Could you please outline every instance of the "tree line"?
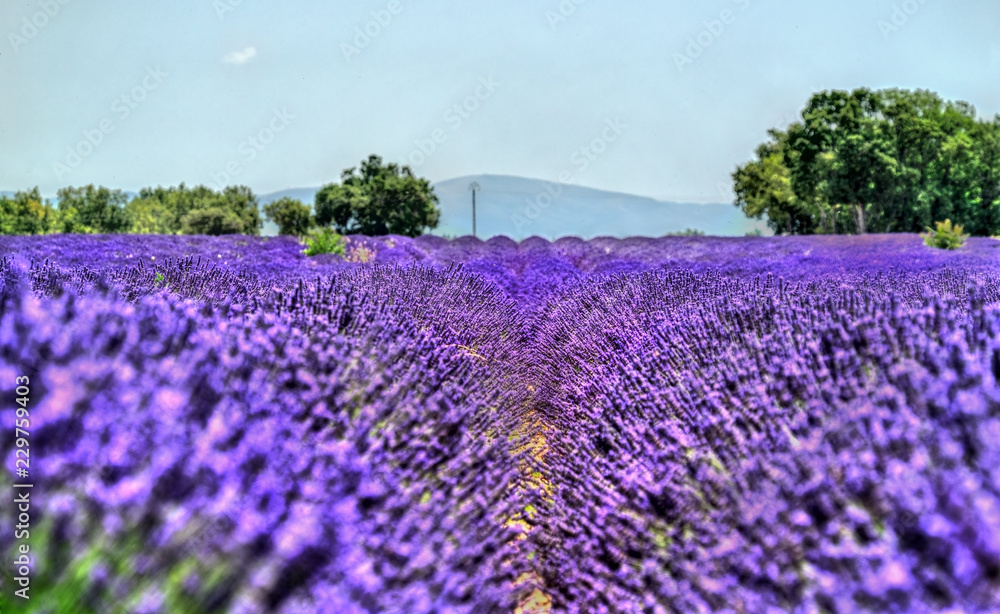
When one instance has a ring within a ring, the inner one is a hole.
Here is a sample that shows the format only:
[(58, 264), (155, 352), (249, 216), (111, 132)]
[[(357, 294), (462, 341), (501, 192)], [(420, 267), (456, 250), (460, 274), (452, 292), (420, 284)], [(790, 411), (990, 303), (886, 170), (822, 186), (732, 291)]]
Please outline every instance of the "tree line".
[(917, 232), (948, 218), (974, 236), (1000, 235), (1000, 114), (989, 120), (977, 119), (974, 107), (966, 102), (945, 102), (935, 93), (924, 90), (889, 89), (874, 91), (864, 88), (850, 92), (833, 90), (813, 94), (798, 120), (783, 130), (769, 129), (769, 140), (756, 148), (756, 159), (738, 167), (733, 174), (735, 203), (748, 217), (759, 219), (766, 215), (768, 226), (778, 234), (847, 234)]
[(353, 168), (343, 170), (340, 184), (332, 183), (324, 186), (317, 194), (313, 208), (299, 200), (285, 197), (260, 207), (257, 197), (248, 186), (230, 186), (218, 191), (205, 186), (146, 187), (132, 198), (124, 192), (100, 186), (67, 187), (59, 190), (55, 204), (41, 197), (38, 188), (18, 192), (11, 196), (0, 195), (0, 234), (43, 234), (66, 233), (97, 234), (190, 234), (219, 235), (234, 234), (259, 235), (265, 218), (279, 225), (279, 234), (303, 236), (316, 228), (329, 228), (341, 234), (351, 234), (416, 236), (437, 226), (439, 218), (438, 200), (428, 180), (416, 177), (409, 167), (383, 163), (379, 156), (373, 155), (362, 162), (359, 173)]

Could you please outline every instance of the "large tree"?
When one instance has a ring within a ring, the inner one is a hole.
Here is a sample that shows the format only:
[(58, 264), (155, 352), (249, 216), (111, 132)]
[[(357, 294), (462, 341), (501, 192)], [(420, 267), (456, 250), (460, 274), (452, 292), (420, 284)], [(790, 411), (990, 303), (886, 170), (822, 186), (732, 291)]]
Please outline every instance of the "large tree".
[(775, 231), (800, 234), (814, 232), (917, 232), (947, 217), (965, 226), (970, 233), (983, 235), (1000, 233), (1000, 116), (992, 122), (976, 121), (974, 108), (965, 102), (946, 102), (932, 92), (893, 89), (873, 91), (863, 88), (852, 91), (832, 91), (815, 93), (802, 112), (801, 121), (793, 122), (785, 131), (769, 130), (770, 140), (757, 149), (757, 159), (737, 168), (733, 176), (738, 205), (752, 218), (766, 213)]
[(42, 234), (48, 231), (56, 222), (56, 213), (49, 203), (43, 203), (38, 188), (27, 191), (19, 191), (12, 197), (0, 195), (0, 234), (8, 235), (17, 234)]
[(869, 211), (892, 172), (891, 155), (877, 119), (880, 108), (880, 98), (866, 88), (849, 93), (840, 91), (824, 92), (814, 95), (802, 113), (802, 120), (789, 126), (787, 140), (787, 155), (783, 157), (789, 165), (793, 191), (797, 194), (808, 195), (818, 203), (818, 209), (824, 209), (835, 215), (833, 205), (845, 205), (854, 218), (855, 230), (861, 234), (866, 233)]
[(353, 167), (343, 171), (340, 184), (327, 184), (317, 193), (315, 203), (315, 219), (319, 226), (333, 225), (340, 234), (362, 234), (370, 236), (390, 234), (417, 236), (437, 226), (440, 215), (437, 197), (426, 179), (416, 177), (408, 166), (400, 167), (393, 163), (383, 166), (381, 157), (372, 154), (361, 166), (359, 174)]
[(120, 190), (112, 190), (102, 186), (88, 185), (80, 188), (69, 187), (61, 189), (57, 192), (59, 210), (64, 214), (65, 218), (75, 220), (68, 229), (64, 225), (63, 232), (105, 233), (128, 233), (130, 222), (125, 207), (129, 197)]
[(264, 210), (266, 218), (279, 226), (279, 235), (305, 236), (313, 223), (311, 212), (309, 206), (296, 199), (288, 197), (283, 197), (265, 205)]
[[(258, 235), (263, 223), (257, 199), (251, 189), (245, 186), (228, 186), (221, 193), (202, 185), (189, 187), (182, 183), (175, 187), (143, 188), (136, 199), (129, 203), (128, 209), (132, 215), (132, 232), (181, 233), (207, 234), (199, 231), (207, 228), (232, 230), (237, 219), (236, 233)], [(208, 210), (224, 212), (229, 215), (218, 214), (190, 216), (195, 212)], [(190, 222), (194, 219), (199, 220), (194, 225)], [(217, 224), (206, 220), (216, 220)], [(225, 223), (220, 222), (225, 217)]]
[(263, 225), (259, 204), (253, 191), (248, 186), (227, 186), (220, 195), (221, 208), (235, 214), (242, 222), (241, 234), (258, 235)]
[(747, 216), (758, 220), (766, 215), (768, 226), (777, 233), (796, 234), (812, 234), (815, 225), (814, 216), (806, 201), (800, 200), (792, 190), (789, 172), (783, 161), (784, 140), (788, 137), (782, 131), (770, 130), (772, 140), (759, 146), (756, 151), (757, 159), (737, 169), (733, 174), (736, 204), (741, 207)]

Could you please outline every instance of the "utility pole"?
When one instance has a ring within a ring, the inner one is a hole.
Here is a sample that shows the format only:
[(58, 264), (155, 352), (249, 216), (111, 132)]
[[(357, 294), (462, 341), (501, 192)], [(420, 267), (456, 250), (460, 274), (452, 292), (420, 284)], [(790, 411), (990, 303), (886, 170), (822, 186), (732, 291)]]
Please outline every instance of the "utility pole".
[(472, 193), (472, 224), (473, 236), (476, 237), (476, 192), (481, 189), (481, 186), (475, 181), (470, 184), (469, 189)]

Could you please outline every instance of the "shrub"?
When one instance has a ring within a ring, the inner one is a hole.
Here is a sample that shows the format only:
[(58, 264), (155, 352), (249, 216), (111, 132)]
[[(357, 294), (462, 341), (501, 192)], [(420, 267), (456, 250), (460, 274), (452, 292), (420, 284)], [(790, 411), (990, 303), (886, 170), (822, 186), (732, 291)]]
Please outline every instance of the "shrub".
[(311, 234), (305, 239), (306, 248), (303, 253), (307, 256), (313, 256), (321, 254), (333, 254), (344, 257), (346, 252), (346, 242), (343, 236), (335, 232), (330, 227), (324, 227), (310, 233)]
[(667, 233), (665, 236), (705, 236), (705, 232), (697, 229), (688, 228), (683, 231)]
[(937, 229), (933, 230), (928, 227), (926, 234), (921, 234), (926, 245), (942, 249), (956, 249), (962, 247), (969, 235), (962, 233), (963, 229), (963, 225), (956, 225), (952, 226), (950, 219), (946, 219), (945, 221), (936, 223)]
[(215, 207), (194, 210), (184, 216), (181, 221), (183, 234), (191, 234), (217, 236), (231, 234), (242, 234), (244, 226), (242, 220), (233, 211)]

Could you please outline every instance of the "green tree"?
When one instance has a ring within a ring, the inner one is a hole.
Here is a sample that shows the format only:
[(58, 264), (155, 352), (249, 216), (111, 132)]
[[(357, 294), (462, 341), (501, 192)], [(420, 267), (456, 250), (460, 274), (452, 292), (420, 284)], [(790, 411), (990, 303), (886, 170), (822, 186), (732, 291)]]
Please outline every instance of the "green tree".
[[(189, 187), (183, 183), (175, 187), (151, 187), (140, 190), (138, 197), (142, 202), (133, 205), (140, 217), (140, 221), (133, 222), (135, 228), (149, 228), (158, 232), (177, 233), (185, 232), (184, 220), (194, 211), (216, 209), (231, 212), (240, 222), (239, 234), (259, 235), (263, 222), (256, 197), (250, 188), (245, 186), (229, 186), (221, 192), (217, 192), (203, 185)], [(199, 215), (196, 219), (209, 219)]]
[(974, 161), (971, 172), (974, 184), (978, 189), (978, 200), (973, 223), (969, 220), (964, 220), (972, 234), (993, 236), (1000, 233), (1000, 114), (990, 122), (982, 121), (975, 124), (970, 132), (972, 139), (972, 154)]
[(172, 213), (163, 202), (155, 198), (146, 198), (138, 197), (133, 199), (125, 206), (130, 222), (129, 234), (178, 234), (180, 230), (174, 225)]
[(112, 190), (102, 186), (96, 188), (92, 184), (80, 188), (66, 187), (57, 192), (59, 210), (68, 212), (75, 209), (73, 229), (65, 232), (124, 233), (128, 231), (130, 224), (125, 208), (128, 198), (126, 194), (120, 190)]
[(223, 207), (240, 219), (242, 224), (241, 234), (259, 236), (263, 223), (257, 198), (248, 186), (227, 186), (220, 195)]
[(769, 225), (777, 231), (796, 234), (815, 232), (917, 232), (932, 223), (949, 217), (976, 235), (993, 234), (1000, 231), (1000, 115), (991, 122), (977, 121), (974, 108), (966, 102), (946, 102), (931, 91), (890, 89), (877, 91), (862, 88), (849, 92), (837, 90), (813, 94), (802, 113), (801, 121), (793, 122), (785, 131), (769, 130), (770, 140), (757, 149), (757, 159), (739, 167), (733, 175), (736, 203), (750, 217), (769, 216)]
[(59, 233), (66, 234), (72, 233), (83, 234), (92, 234), (96, 232), (94, 229), (84, 226), (80, 220), (79, 213), (75, 207), (67, 205), (58, 208), (54, 210), (53, 218), (48, 227), (48, 233), (59, 234)]
[(244, 229), (244, 221), (235, 213), (230, 210), (219, 207), (212, 207), (205, 209), (196, 209), (191, 211), (182, 218), (182, 232), (186, 234), (219, 236), (217, 235), (241, 234)]
[(302, 236), (306, 235), (313, 224), (312, 216), (309, 206), (296, 199), (283, 197), (264, 206), (265, 217), (279, 226), (279, 235)]
[(0, 234), (9, 235), (27, 235), (42, 234), (48, 231), (49, 226), (54, 222), (55, 212), (49, 203), (43, 203), (38, 188), (36, 187), (29, 191), (19, 191), (12, 197), (0, 195)]
[(331, 224), (342, 233), (346, 233), (351, 223), (355, 212), (363, 209), (368, 203), (367, 191), (360, 186), (346, 183), (342, 185), (331, 184), (324, 187), (315, 195), (315, 220), (318, 226), (325, 227)]
[(180, 232), (182, 227), (181, 221), (187, 214), (196, 209), (205, 209), (217, 205), (218, 194), (205, 186), (188, 187), (182, 182), (179, 186), (165, 188), (161, 186), (144, 188), (140, 190), (138, 198), (147, 201), (158, 203), (158, 205), (149, 205), (148, 209), (166, 217), (157, 223), (173, 232)]
[(889, 144), (880, 128), (877, 117), (881, 110), (879, 96), (864, 87), (851, 93), (836, 91), (814, 94), (802, 113), (803, 121), (790, 125), (787, 142), (790, 150), (786, 160), (789, 164), (793, 192), (817, 203), (819, 209), (833, 214), (836, 205), (846, 206), (853, 216), (854, 228), (858, 234), (864, 234), (868, 227), (867, 219), (874, 205), (877, 209), (877, 196), (885, 186), (891, 173), (892, 160)]
[(361, 166), (359, 174), (352, 168), (342, 171), (342, 184), (327, 184), (317, 193), (315, 202), (316, 222), (321, 226), (333, 225), (339, 234), (362, 234), (370, 236), (393, 234), (414, 237), (437, 226), (440, 216), (437, 197), (426, 179), (416, 177), (408, 166), (400, 167), (393, 163), (383, 166), (381, 157), (372, 154)]
[(769, 130), (772, 140), (759, 146), (756, 151), (757, 159), (739, 168), (732, 174), (736, 196), (734, 203), (750, 218), (759, 219), (766, 215), (768, 227), (777, 233), (798, 234), (811, 234), (814, 230), (815, 222), (813, 213), (792, 191), (789, 171), (783, 160), (784, 143), (788, 135), (781, 131)]

